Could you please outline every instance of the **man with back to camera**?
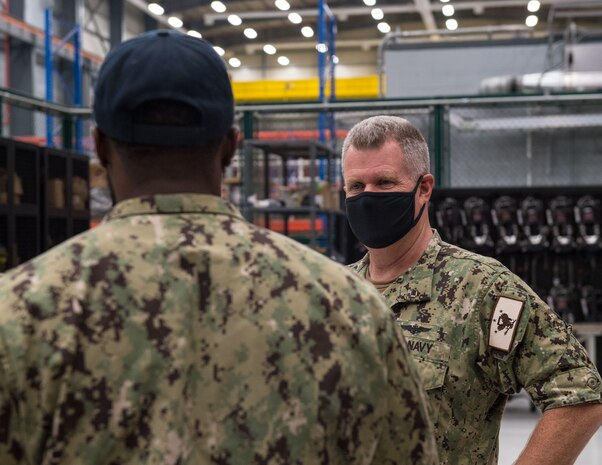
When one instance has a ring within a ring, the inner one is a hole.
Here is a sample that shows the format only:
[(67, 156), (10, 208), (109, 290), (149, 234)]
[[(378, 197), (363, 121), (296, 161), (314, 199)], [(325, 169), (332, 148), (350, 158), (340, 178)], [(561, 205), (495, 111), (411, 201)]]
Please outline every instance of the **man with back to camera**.
[(98, 157), (108, 173), (118, 203), (99, 227), (72, 239), (5, 275), (0, 281), (0, 464), (140, 465), (346, 464), (436, 464), (436, 446), (423, 394), (404, 340), (374, 287), (345, 268), (287, 238), (245, 222), (236, 209), (219, 197), (222, 171), (234, 155), (239, 133), (233, 128), (233, 95), (224, 63), (207, 42), (173, 31), (154, 31), (119, 45), (108, 55), (100, 71), (95, 91), (94, 113), (98, 127), (94, 134)]
[(498, 262), (445, 243), (430, 226), (427, 209), (434, 182), (430, 167), (428, 147), (420, 132), (404, 119), (391, 116), (376, 116), (358, 123), (348, 134), (344, 143), (342, 161), (347, 214), (352, 230), (368, 250), (367, 256), (350, 267), (372, 282), (384, 296), (400, 325), (415, 359), (431, 406), (441, 464), (497, 464), (500, 421), (508, 395), (526, 389), (533, 402), (545, 412), (516, 464), (558, 465), (571, 464), (602, 423), (601, 379), (584, 349), (568, 328), (527, 285)]

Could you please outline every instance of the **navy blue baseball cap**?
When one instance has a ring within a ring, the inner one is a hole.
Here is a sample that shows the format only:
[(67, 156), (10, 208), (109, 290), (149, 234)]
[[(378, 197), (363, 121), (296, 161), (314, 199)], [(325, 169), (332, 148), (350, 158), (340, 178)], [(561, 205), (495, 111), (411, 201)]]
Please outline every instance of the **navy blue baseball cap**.
[[(208, 42), (173, 30), (158, 30), (145, 33), (115, 47), (107, 56), (100, 70), (95, 88), (94, 111), (97, 126), (103, 133), (119, 141), (132, 144), (181, 147), (200, 146), (224, 136), (232, 128), (234, 117), (234, 102), (231, 85), (226, 66), (222, 59)], [(133, 121), (133, 115), (140, 105), (157, 100), (177, 102), (188, 105), (199, 113), (198, 126), (180, 126), (140, 124)]]

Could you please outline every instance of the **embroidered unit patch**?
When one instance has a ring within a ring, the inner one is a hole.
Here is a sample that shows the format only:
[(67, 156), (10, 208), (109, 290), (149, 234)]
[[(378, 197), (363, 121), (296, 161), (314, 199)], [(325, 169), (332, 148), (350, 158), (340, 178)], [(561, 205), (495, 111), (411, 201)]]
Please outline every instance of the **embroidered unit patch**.
[(514, 340), (515, 335), (517, 330), (524, 305), (524, 301), (502, 296), (498, 298), (492, 319), (489, 334), (489, 346), (499, 351), (509, 352)]

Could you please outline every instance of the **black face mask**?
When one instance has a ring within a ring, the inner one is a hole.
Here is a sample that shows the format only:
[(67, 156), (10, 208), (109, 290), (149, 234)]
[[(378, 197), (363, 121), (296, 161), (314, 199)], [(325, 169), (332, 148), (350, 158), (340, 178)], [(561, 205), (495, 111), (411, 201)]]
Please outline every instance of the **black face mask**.
[(407, 234), (419, 221), (425, 208), (426, 204), (422, 206), (418, 216), (414, 220), (415, 206), (415, 194), (422, 180), (421, 176), (412, 192), (365, 192), (346, 199), (346, 208), (348, 220), (352, 230), (361, 243), (370, 248), (384, 248), (396, 242)]

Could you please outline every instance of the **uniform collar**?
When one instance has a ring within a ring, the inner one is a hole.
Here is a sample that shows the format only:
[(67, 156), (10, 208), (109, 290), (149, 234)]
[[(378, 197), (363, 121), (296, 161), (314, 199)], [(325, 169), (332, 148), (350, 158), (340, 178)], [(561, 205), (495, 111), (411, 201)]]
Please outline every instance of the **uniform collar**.
[(118, 203), (105, 217), (103, 221), (106, 222), (130, 216), (154, 214), (174, 214), (193, 213), (226, 215), (242, 219), (240, 212), (234, 206), (217, 196), (200, 194), (170, 194), (168, 195), (156, 195), (133, 198)]
[[(438, 255), (441, 248), (441, 239), (437, 231), (433, 229), (433, 235), (425, 251), (416, 264), (411, 267), (389, 285), (383, 294), (390, 306), (399, 303), (414, 303), (430, 301), (433, 279), (434, 270)], [(361, 275), (365, 276), (369, 262), (369, 255), (367, 254), (358, 264), (356, 269)]]

